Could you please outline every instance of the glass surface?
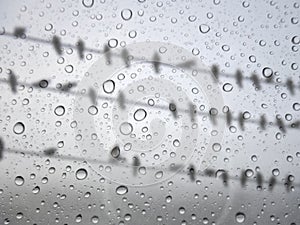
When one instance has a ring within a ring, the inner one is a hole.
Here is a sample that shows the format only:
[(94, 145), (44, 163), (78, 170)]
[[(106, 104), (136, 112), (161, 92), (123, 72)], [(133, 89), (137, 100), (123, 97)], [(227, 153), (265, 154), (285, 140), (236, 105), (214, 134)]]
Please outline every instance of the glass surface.
[(234, 224), (257, 225), (275, 224), (290, 225), (300, 224), (300, 137), (300, 111), (299, 52), (300, 44), (299, 1), (244, 1), (212, 0), (208, 1), (176, 0), (161, 1), (151, 0), (78, 0), (72, 1), (26, 0), (2, 1), (0, 6), (0, 224), (22, 224), (41, 225), (52, 224), (149, 225), (194, 224), (229, 225)]

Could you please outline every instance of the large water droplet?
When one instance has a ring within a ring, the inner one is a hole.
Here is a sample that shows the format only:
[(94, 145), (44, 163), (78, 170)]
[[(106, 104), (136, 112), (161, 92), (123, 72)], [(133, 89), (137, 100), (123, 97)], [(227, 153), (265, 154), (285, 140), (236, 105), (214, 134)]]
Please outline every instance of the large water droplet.
[(131, 19), (132, 17), (132, 11), (129, 9), (125, 9), (121, 11), (121, 15), (122, 19), (126, 21)]
[(23, 185), (25, 181), (23, 177), (21, 176), (17, 176), (15, 179), (15, 184), (18, 186), (22, 186)]
[(271, 68), (267, 67), (265, 67), (262, 71), (263, 76), (266, 78), (270, 78), (273, 74), (273, 70)]
[(235, 219), (236, 217), (236, 222), (241, 223), (243, 223), (245, 220), (245, 214), (240, 212), (236, 214)]
[(120, 127), (120, 132), (124, 135), (128, 135), (133, 131), (133, 127), (130, 123), (126, 122), (125, 122), (121, 124)]
[(300, 103), (295, 103), (293, 104), (293, 108), (295, 111), (299, 111), (300, 109)]
[(82, 4), (87, 8), (91, 8), (94, 4), (94, 0), (82, 0)]
[(108, 80), (104, 82), (103, 85), (103, 89), (105, 93), (109, 94), (113, 93), (113, 92), (115, 89), (115, 82), (112, 80)]
[(79, 180), (84, 180), (87, 176), (88, 174), (86, 169), (82, 168), (80, 170), (79, 168), (76, 172), (76, 178)]
[(218, 143), (214, 143), (212, 147), (215, 152), (219, 152), (221, 149), (221, 145)]
[(93, 105), (88, 108), (88, 113), (92, 115), (96, 115), (98, 112), (98, 108), (95, 106)]
[(128, 188), (126, 186), (122, 185), (120, 187), (119, 185), (116, 189), (116, 193), (119, 195), (123, 195), (127, 193), (128, 192)]
[(22, 122), (18, 122), (14, 125), (13, 130), (15, 134), (21, 134), (25, 131), (25, 127), (23, 123)]
[(54, 111), (54, 112), (57, 116), (61, 116), (64, 115), (65, 111), (65, 110), (64, 106), (60, 105), (56, 107)]
[(136, 121), (140, 121), (144, 120), (147, 115), (147, 112), (143, 109), (139, 108), (141, 109), (137, 109), (134, 114), (134, 118)]

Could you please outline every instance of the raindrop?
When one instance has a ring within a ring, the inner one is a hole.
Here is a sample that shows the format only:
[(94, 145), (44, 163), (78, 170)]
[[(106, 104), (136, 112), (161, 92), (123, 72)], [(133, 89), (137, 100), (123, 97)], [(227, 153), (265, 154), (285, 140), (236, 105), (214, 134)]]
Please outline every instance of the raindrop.
[(300, 103), (294, 103), (293, 105), (293, 109), (296, 111), (300, 111)]
[(161, 171), (159, 171), (155, 173), (155, 178), (160, 179), (163, 177), (163, 172)]
[(180, 145), (180, 141), (177, 139), (176, 138), (173, 142), (173, 146), (175, 147), (179, 147)]
[(75, 222), (80, 223), (82, 220), (82, 215), (80, 214), (76, 216), (75, 221)]
[(144, 120), (147, 115), (147, 113), (144, 109), (140, 108), (141, 109), (137, 109), (134, 114), (134, 118), (136, 121), (140, 121)]
[(255, 162), (257, 161), (257, 156), (256, 155), (252, 155), (251, 158), (252, 161)]
[(13, 130), (15, 134), (21, 134), (25, 131), (25, 127), (23, 123), (22, 122), (18, 122), (14, 125)]
[(98, 108), (95, 106), (93, 105), (88, 108), (88, 113), (92, 115), (96, 115), (98, 112)]
[(201, 24), (199, 27), (200, 32), (204, 34), (209, 32), (210, 31), (210, 27), (209, 26), (205, 24)]
[(103, 89), (105, 93), (110, 94), (114, 92), (115, 88), (115, 82), (112, 80), (108, 80), (104, 82), (103, 85)]
[(245, 172), (246, 177), (250, 178), (251, 177), (255, 174), (254, 173), (252, 169), (247, 169)]
[(131, 123), (125, 122), (123, 122), (120, 126), (120, 132), (124, 135), (128, 135), (133, 131), (133, 127)]
[(235, 217), (237, 223), (238, 222), (239, 223), (243, 223), (245, 220), (245, 214), (240, 212), (238, 213), (237, 213)]
[(91, 222), (94, 224), (97, 224), (99, 221), (99, 217), (98, 216), (94, 216), (91, 218)]
[(230, 49), (231, 48), (227, 45), (223, 45), (222, 48), (223, 51), (228, 52)]
[(48, 81), (46, 80), (42, 80), (39, 82), (39, 86), (42, 88), (47, 88), (48, 84)]
[(111, 150), (111, 154), (113, 158), (118, 158), (120, 155), (120, 148), (117, 146), (116, 146)]
[(68, 65), (65, 67), (65, 71), (68, 73), (72, 73), (73, 71), (73, 66), (72, 65)]
[(264, 69), (263, 67), (262, 73), (265, 78), (270, 78), (273, 74), (273, 70), (271, 68), (267, 67), (265, 67)]
[(233, 88), (232, 84), (228, 83), (226, 83), (223, 85), (223, 89), (225, 92), (229, 92), (233, 90)]
[(39, 186), (35, 186), (37, 187), (33, 188), (32, 193), (34, 194), (38, 194), (40, 191), (40, 187)]
[(88, 174), (86, 169), (81, 168), (80, 170), (79, 168), (76, 172), (76, 178), (79, 180), (84, 180), (86, 178)]
[(298, 36), (294, 36), (292, 39), (292, 43), (295, 44), (299, 44), (300, 42), (300, 38)]
[(82, 4), (87, 8), (91, 8), (94, 4), (94, 0), (82, 0)]
[(165, 198), (166, 203), (170, 203), (172, 200), (172, 195), (171, 197), (170, 195)]
[(215, 152), (219, 152), (221, 149), (221, 145), (218, 143), (214, 143), (212, 147)]
[(56, 107), (54, 111), (57, 116), (61, 116), (64, 115), (65, 111), (65, 110), (64, 106), (60, 105)]
[(278, 168), (276, 168), (272, 170), (273, 177), (274, 176), (279, 176), (280, 174), (280, 172)]
[(17, 176), (15, 179), (15, 184), (18, 186), (22, 186), (24, 183), (25, 182), (23, 177), (21, 176)]
[(117, 47), (118, 43), (118, 40), (116, 39), (110, 39), (108, 42), (108, 46), (111, 48), (113, 48)]
[(145, 175), (147, 172), (146, 171), (146, 167), (140, 167), (138, 170), (141, 175)]
[(116, 189), (116, 193), (119, 195), (123, 195), (127, 193), (128, 192), (128, 188), (126, 186), (122, 185), (120, 187), (119, 185)]
[(123, 9), (121, 12), (121, 16), (123, 20), (127, 21), (131, 19), (132, 17), (132, 11), (129, 9)]

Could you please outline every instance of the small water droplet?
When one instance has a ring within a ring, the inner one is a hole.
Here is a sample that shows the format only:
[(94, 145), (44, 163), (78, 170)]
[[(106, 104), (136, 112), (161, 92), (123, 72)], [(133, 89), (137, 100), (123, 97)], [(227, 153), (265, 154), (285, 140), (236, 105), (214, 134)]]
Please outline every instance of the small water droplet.
[(209, 32), (210, 31), (210, 27), (206, 24), (201, 24), (199, 27), (200, 32), (204, 34)]

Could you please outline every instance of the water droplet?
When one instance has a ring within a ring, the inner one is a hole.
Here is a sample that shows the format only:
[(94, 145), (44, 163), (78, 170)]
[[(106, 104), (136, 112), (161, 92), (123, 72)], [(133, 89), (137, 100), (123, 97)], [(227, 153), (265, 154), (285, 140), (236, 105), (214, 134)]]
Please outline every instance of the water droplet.
[(39, 86), (42, 88), (47, 88), (48, 84), (48, 81), (46, 80), (42, 80), (39, 82)]
[(172, 195), (171, 197), (170, 195), (166, 197), (165, 201), (168, 203), (170, 203), (172, 200)]
[(18, 122), (14, 125), (13, 130), (15, 134), (21, 134), (25, 131), (25, 127), (23, 123), (22, 122)]
[(132, 11), (129, 9), (123, 9), (121, 12), (121, 16), (123, 20), (127, 21), (131, 19), (132, 17)]
[(91, 218), (91, 222), (94, 224), (97, 224), (99, 221), (99, 217), (98, 216), (94, 216)]
[(252, 155), (251, 158), (252, 161), (255, 162), (257, 161), (257, 156), (256, 155)]
[(61, 116), (64, 115), (65, 111), (65, 110), (64, 106), (60, 105), (56, 107), (54, 111), (57, 116)]
[(96, 115), (98, 112), (98, 108), (95, 106), (93, 105), (88, 108), (88, 113), (92, 115)]
[(185, 208), (184, 207), (180, 207), (179, 210), (180, 215), (181, 214), (185, 214)]
[(110, 39), (108, 42), (108, 46), (111, 48), (113, 48), (117, 47), (118, 43), (118, 40), (113, 38), (114, 39)]
[(114, 92), (115, 88), (115, 82), (112, 80), (108, 80), (104, 82), (103, 85), (103, 89), (105, 93), (110, 94)]
[(79, 168), (76, 172), (76, 178), (79, 180), (84, 180), (87, 176), (88, 174), (86, 169), (82, 168), (80, 170)]
[(65, 67), (65, 71), (68, 73), (72, 73), (73, 71), (73, 66), (72, 65), (68, 65)]
[(119, 185), (116, 189), (116, 193), (119, 195), (123, 195), (127, 193), (128, 192), (128, 188), (126, 186), (122, 185), (120, 187)]
[(236, 222), (241, 223), (243, 223), (245, 220), (245, 214), (240, 212), (236, 214), (235, 219), (236, 217)]
[(252, 169), (247, 169), (245, 172), (246, 177), (250, 178), (251, 177), (255, 174), (254, 173)]
[(300, 37), (296, 36), (295, 35), (292, 39), (292, 43), (295, 44), (299, 44), (300, 42)]
[(210, 31), (210, 27), (206, 24), (201, 24), (199, 27), (200, 32), (204, 34), (209, 32)]
[(15, 184), (18, 186), (22, 186), (23, 185), (25, 181), (23, 177), (21, 176), (17, 176), (15, 179)]
[(87, 8), (91, 8), (94, 4), (94, 0), (82, 0), (82, 4)]
[(215, 152), (219, 152), (221, 149), (221, 145), (218, 143), (214, 143), (212, 147)]
[(265, 78), (269, 78), (272, 77), (273, 73), (273, 70), (271, 68), (267, 67), (265, 67), (264, 69), (263, 67), (262, 73)]
[(161, 171), (159, 171), (155, 173), (155, 178), (160, 179), (163, 177), (163, 172)]
[(137, 109), (134, 114), (134, 118), (136, 121), (140, 121), (144, 120), (147, 115), (147, 112), (143, 109), (139, 108), (141, 109)]
[(132, 124), (127, 122), (123, 122), (120, 126), (120, 132), (124, 135), (129, 135), (131, 132), (132, 134), (133, 128)]
[(273, 176), (277, 176), (280, 175), (280, 172), (278, 168), (276, 168), (272, 170), (272, 172)]
[(38, 194), (40, 191), (40, 187), (39, 186), (35, 186), (37, 187), (33, 188), (32, 193), (34, 194)]
[(293, 109), (296, 111), (300, 111), (300, 103), (294, 103), (293, 105)]
[(82, 215), (80, 214), (76, 216), (75, 221), (75, 222), (80, 223), (82, 220)]
[(229, 92), (233, 90), (233, 88), (232, 84), (228, 83), (226, 83), (223, 85), (223, 89), (225, 92)]
[(173, 146), (175, 147), (179, 147), (180, 145), (180, 141), (177, 139), (176, 138), (173, 142)]
[(118, 158), (120, 155), (120, 148), (117, 146), (116, 146), (111, 150), (111, 154), (113, 158)]

